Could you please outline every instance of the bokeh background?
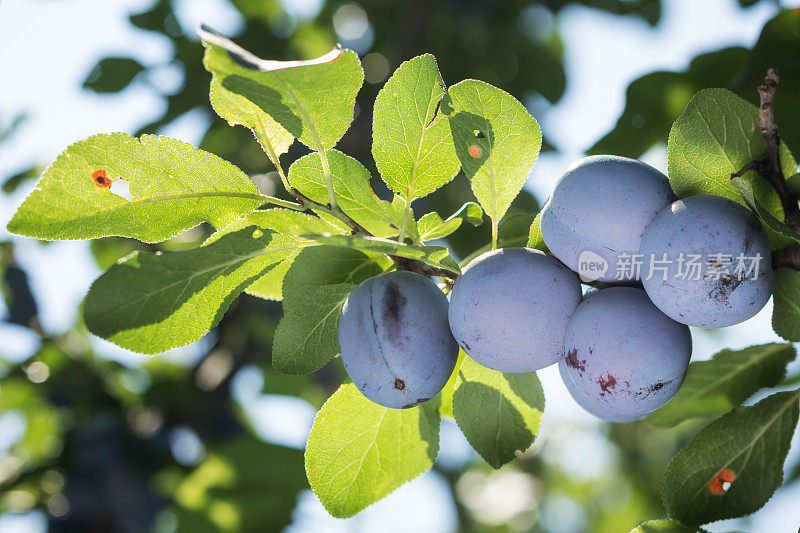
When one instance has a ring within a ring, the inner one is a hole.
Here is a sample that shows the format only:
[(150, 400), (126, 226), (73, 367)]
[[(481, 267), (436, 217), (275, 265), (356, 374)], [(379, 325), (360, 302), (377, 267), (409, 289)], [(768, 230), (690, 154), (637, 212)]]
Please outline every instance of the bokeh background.
[[(565, 391), (553, 367), (540, 372), (548, 401), (541, 430), (532, 449), (496, 472), (473, 452), (452, 420), (443, 420), (441, 450), (433, 469), (351, 519), (331, 519), (306, 484), (301, 453), (316, 410), (344, 375), (339, 360), (310, 376), (283, 376), (270, 369), (271, 340), (281, 305), (242, 295), (218, 327), (196, 344), (154, 358), (133, 354), (87, 334), (80, 321), (79, 305), (91, 281), (114, 261), (132, 251), (195, 247), (210, 231), (202, 226), (155, 247), (116, 237), (85, 242), (45, 243), (10, 235), (4, 227), (45, 166), (69, 144), (98, 132), (161, 133), (196, 144), (238, 164), (267, 192), (276, 186), (273, 170), (247, 130), (229, 127), (212, 113), (207, 98), (209, 76), (201, 65), (202, 48), (194, 30), (202, 20), (264, 58), (315, 58), (339, 42), (360, 53), (367, 79), (358, 99), (355, 122), (338, 147), (376, 172), (370, 153), (371, 105), (384, 80), (402, 61), (423, 52), (434, 53), (448, 85), (471, 76), (506, 89), (524, 103), (542, 126), (546, 147), (500, 233), (504, 245), (522, 245), (531, 219), (566, 165), (585, 153), (611, 153), (641, 158), (665, 171), (668, 127), (698, 88), (725, 86), (755, 103), (755, 86), (768, 66), (780, 67), (783, 78), (776, 104), (781, 133), (798, 155), (800, 145), (800, 1), (744, 0), (402, 0), (1, 0), (0, 5), (0, 249), (0, 532), (347, 531), (450, 531), (625, 532), (642, 521), (663, 516), (657, 485), (667, 461), (699, 427), (690, 422), (672, 430), (656, 430), (643, 423), (608, 425), (581, 411)], [(786, 482), (765, 508), (748, 518), (709, 525), (710, 531), (795, 532), (800, 524), (800, 439), (797, 435), (786, 466)], [(770, 328), (771, 304), (745, 324), (716, 331), (694, 330), (694, 359), (706, 359), (719, 350), (778, 340)], [(461, 177), (414, 207), (447, 215), (470, 196), (465, 178)], [(467, 229), (445, 243), (460, 257), (488, 241), (487, 228)], [(798, 381), (799, 364), (794, 363), (786, 382)], [(305, 152), (296, 145), (285, 158), (289, 162)]]

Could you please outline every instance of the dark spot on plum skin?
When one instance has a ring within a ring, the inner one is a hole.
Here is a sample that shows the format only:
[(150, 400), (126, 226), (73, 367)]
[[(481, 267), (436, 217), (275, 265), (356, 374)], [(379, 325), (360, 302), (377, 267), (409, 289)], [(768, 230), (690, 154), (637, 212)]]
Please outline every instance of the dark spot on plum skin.
[(386, 327), (386, 335), (393, 343), (398, 341), (402, 331), (402, 313), (407, 301), (405, 296), (401, 292), (397, 284), (393, 282), (388, 282), (382, 301), (382, 307), (385, 329)]
[(673, 382), (674, 379), (669, 380), (656, 382), (645, 387), (636, 392), (636, 396), (641, 396), (643, 393), (645, 398), (651, 394), (660, 390), (667, 385)]
[(732, 292), (744, 281), (728, 275), (724, 275), (716, 283), (713, 289), (708, 293), (708, 297), (722, 303), (727, 303)]
[(404, 381), (398, 378), (394, 380), (394, 388), (400, 390), (404, 390), (405, 386), (405, 385)]
[(578, 353), (577, 349), (571, 349), (568, 353), (565, 359), (565, 363), (570, 367), (575, 369), (581, 374), (586, 371), (585, 365), (587, 360), (578, 360)]
[(602, 391), (601, 396), (607, 393), (611, 393), (612, 389), (615, 389), (617, 384), (617, 380), (615, 376), (614, 376), (609, 373), (607, 373), (605, 378), (601, 376), (597, 379), (597, 383), (599, 384)]
[(470, 346), (465, 342), (460, 343), (465, 350), (470, 350)]
[(420, 398), (422, 399), (417, 399), (416, 402), (411, 403), (403, 406), (402, 408), (405, 409), (411, 408), (419, 405), (429, 400), (429, 398)]

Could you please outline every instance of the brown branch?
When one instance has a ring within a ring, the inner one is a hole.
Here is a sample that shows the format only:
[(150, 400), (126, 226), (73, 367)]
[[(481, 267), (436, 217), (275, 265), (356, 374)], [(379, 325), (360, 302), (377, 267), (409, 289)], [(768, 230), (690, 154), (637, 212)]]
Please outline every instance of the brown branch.
[(784, 219), (786, 224), (795, 231), (800, 231), (800, 209), (796, 197), (789, 188), (783, 173), (780, 157), (780, 139), (778, 125), (775, 120), (773, 100), (780, 80), (778, 72), (775, 68), (769, 68), (763, 84), (759, 85), (758, 92), (760, 97), (759, 116), (759, 127), (765, 142), (769, 165), (766, 161), (760, 165), (760, 174), (771, 184), (778, 194), (784, 211)]
[(388, 256), (393, 260), (399, 269), (418, 273), (427, 276), (437, 276), (452, 280), (457, 279), (458, 275), (457, 273), (444, 269), (432, 266), (424, 262), (394, 255)]
[[(780, 79), (778, 72), (775, 68), (769, 68), (763, 83), (757, 89), (760, 98), (759, 115), (758, 125), (766, 146), (767, 157), (762, 160), (749, 162), (738, 171), (732, 174), (731, 178), (738, 177), (751, 170), (755, 171), (769, 182), (778, 195), (784, 212), (784, 220), (787, 226), (800, 233), (800, 207), (796, 196), (790, 189), (784, 176), (780, 158), (780, 148), (781, 144), (778, 125), (774, 115), (774, 98)], [(772, 258), (773, 268), (788, 268), (800, 270), (800, 244), (795, 243), (783, 249), (774, 252)]]
[(795, 270), (800, 270), (800, 244), (795, 243), (772, 253), (772, 263), (773, 269), (783, 268), (787, 268)]

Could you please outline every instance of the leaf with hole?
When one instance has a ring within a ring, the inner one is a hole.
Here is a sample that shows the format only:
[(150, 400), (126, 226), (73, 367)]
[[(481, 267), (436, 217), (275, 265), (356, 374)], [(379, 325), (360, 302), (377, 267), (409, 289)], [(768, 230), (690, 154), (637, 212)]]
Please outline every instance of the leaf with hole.
[(507, 93), (486, 83), (475, 80), (464, 80), (451, 87), (442, 102), (441, 110), (447, 116), (455, 145), (456, 153), (477, 199), (496, 227), (521, 189), (538, 157), (542, 139), (539, 125), (520, 102)]
[[(174, 236), (203, 222), (222, 227), (245, 215), (266, 201), (248, 176), (232, 164), (214, 155), (177, 140), (161, 136), (145, 135), (138, 139), (123, 133), (94, 135), (67, 148), (46, 171), (34, 190), (25, 200), (8, 225), (8, 230), (18, 234), (50, 240), (69, 239), (87, 239), (115, 235), (135, 238), (145, 242), (158, 242)], [(130, 199), (114, 194), (114, 187), (122, 182), (129, 186)]]
[(720, 415), (734, 408), (760, 389), (777, 385), (784, 377), (787, 364), (795, 359), (796, 353), (792, 344), (771, 343), (746, 348), (738, 351), (724, 350), (715, 354), (711, 360), (691, 362), (685, 381), (679, 391), (667, 404), (648, 416), (647, 421), (656, 426), (671, 426), (689, 418)]
[(783, 466), (798, 418), (798, 400), (800, 390), (774, 394), (749, 407), (739, 407), (705, 427), (681, 449), (668, 465), (661, 481), (662, 499), (670, 517), (686, 525), (698, 525), (719, 520), (744, 516), (761, 508), (781, 484), (783, 477)]
[(440, 419), (438, 411), (438, 400), (434, 399), (416, 408), (404, 409), (392, 409), (375, 404), (364, 397), (352, 383), (345, 383), (330, 397), (317, 414), (309, 436), (305, 454), (307, 476), (311, 487), (330, 514), (336, 517), (350, 517), (385, 496), (407, 481), (430, 469), (438, 452)]

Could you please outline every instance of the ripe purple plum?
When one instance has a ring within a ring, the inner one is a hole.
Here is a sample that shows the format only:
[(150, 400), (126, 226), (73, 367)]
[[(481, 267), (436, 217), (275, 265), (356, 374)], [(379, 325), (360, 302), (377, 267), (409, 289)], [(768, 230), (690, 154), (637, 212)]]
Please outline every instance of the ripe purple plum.
[(409, 408), (425, 402), (437, 394), (444, 386), (454, 369), (458, 354), (458, 347), (448, 327), (448, 299), (431, 280), (419, 274), (403, 271), (396, 271), (365, 280), (350, 294), (343, 306), (339, 323), (339, 342), (342, 361), (349, 376), (358, 389), (369, 399), (378, 404), (392, 408)]
[(589, 294), (578, 307), (568, 325), (564, 340), (565, 358), (558, 365), (566, 387), (579, 405), (596, 416), (613, 422), (625, 422), (641, 418), (660, 407), (673, 397), (683, 383), (691, 355), (692, 343), (689, 328), (672, 320), (652, 304), (644, 291), (630, 287), (612, 287)]
[(537, 250), (525, 248), (505, 248), (485, 253), (469, 264), (455, 283), (450, 297), (449, 320), (451, 330), (458, 343), (471, 358), (489, 368), (505, 372), (528, 372), (544, 368), (563, 358), (563, 336), (570, 318), (582, 299), (580, 283), (576, 275), (555, 258)]
[(760, 311), (770, 298), (773, 286), (773, 277), (769, 239), (760, 222), (746, 207), (726, 198), (708, 195), (698, 195), (678, 200), (660, 212), (646, 229), (639, 250), (642, 260), (642, 283), (649, 297), (660, 310), (673, 319), (687, 325), (709, 328), (730, 326), (747, 320)]
[(549, 250), (566, 265), (587, 280), (631, 282), (637, 280), (636, 271), (619, 260), (621, 255), (629, 256), (638, 252), (641, 238), (645, 228), (659, 211), (676, 199), (670, 187), (668, 178), (656, 169), (640, 161), (618, 156), (598, 155), (583, 158), (572, 164), (560, 178), (551, 197), (543, 209), (541, 219), (541, 231), (543, 239)]

